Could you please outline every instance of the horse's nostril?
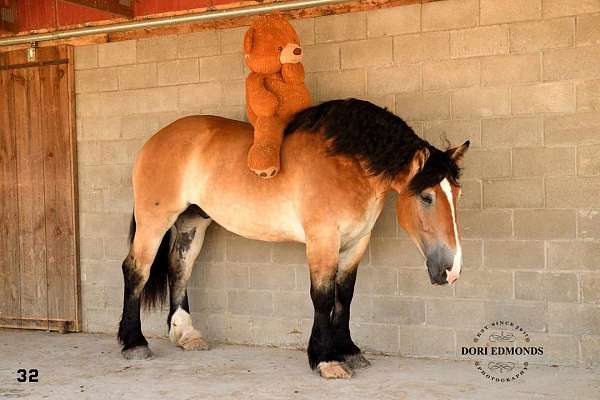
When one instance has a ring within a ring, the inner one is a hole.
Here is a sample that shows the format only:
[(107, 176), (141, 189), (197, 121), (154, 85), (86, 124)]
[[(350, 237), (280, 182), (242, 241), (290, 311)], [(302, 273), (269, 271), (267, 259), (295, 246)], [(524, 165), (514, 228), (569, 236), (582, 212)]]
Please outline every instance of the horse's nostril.
[(445, 269), (447, 271), (451, 271), (452, 269), (452, 265), (448, 266), (446, 266)]
[(302, 49), (299, 47), (298, 47), (294, 49), (293, 54), (296, 55), (301, 55), (302, 53)]

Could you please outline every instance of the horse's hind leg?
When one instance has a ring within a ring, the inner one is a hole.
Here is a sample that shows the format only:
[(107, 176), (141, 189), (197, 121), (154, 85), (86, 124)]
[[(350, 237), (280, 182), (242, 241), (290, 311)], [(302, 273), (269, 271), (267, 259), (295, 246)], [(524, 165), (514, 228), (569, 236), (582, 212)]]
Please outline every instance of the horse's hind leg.
[(165, 226), (160, 226), (144, 223), (138, 223), (129, 255), (124, 261), (122, 267), (124, 278), (124, 299), (122, 316), (119, 327), (118, 338), (123, 346), (122, 355), (128, 359), (139, 359), (151, 357), (147, 342), (141, 331), (140, 311), (141, 294), (148, 280), (151, 267), (164, 235), (169, 227)]
[(350, 307), (353, 296), (354, 289), (358, 265), (369, 243), (370, 235), (366, 235), (351, 247), (341, 252), (335, 282), (336, 287), (335, 294), (335, 307), (332, 315), (333, 335), (334, 346), (336, 353), (340, 355), (347, 365), (352, 368), (362, 368), (370, 365), (369, 361), (361, 354), (361, 350), (355, 344), (351, 338), (349, 326), (350, 314)]
[(206, 230), (212, 220), (197, 206), (192, 205), (183, 213), (179, 217), (175, 224), (176, 233), (169, 259), (170, 310), (167, 322), (169, 327), (169, 337), (172, 342), (185, 350), (204, 350), (209, 348), (207, 344), (192, 324), (187, 295), (187, 282), (192, 272), (195, 261), (201, 250)]

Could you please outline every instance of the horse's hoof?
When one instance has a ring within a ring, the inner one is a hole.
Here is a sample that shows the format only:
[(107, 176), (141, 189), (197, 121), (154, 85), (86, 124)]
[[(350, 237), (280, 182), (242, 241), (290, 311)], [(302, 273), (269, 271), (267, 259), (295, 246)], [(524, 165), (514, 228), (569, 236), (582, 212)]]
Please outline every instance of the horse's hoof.
[(184, 350), (189, 351), (208, 350), (209, 346), (207, 342), (201, 337), (197, 331), (193, 331), (193, 333), (183, 336), (180, 340), (179, 344)]
[(372, 364), (360, 353), (344, 356), (344, 363), (349, 367), (352, 369), (357, 369), (369, 367)]
[(147, 345), (142, 346), (137, 346), (126, 350), (122, 350), (122, 355), (125, 359), (130, 360), (140, 360), (147, 359), (152, 357), (152, 353)]
[(278, 172), (278, 168), (274, 167), (273, 167), (262, 170), (252, 169), (252, 170), (255, 174), (261, 178), (266, 179), (274, 177)]
[(318, 364), (317, 368), (321, 376), (322, 377), (328, 379), (349, 379), (352, 375), (352, 371), (342, 363), (335, 361), (329, 362), (322, 362)]

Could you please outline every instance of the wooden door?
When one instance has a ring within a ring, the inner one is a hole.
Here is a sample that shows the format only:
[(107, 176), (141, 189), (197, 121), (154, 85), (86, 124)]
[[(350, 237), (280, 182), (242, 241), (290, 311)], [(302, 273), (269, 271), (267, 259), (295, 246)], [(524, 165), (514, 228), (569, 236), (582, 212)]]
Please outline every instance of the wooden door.
[(77, 251), (77, 235), (75, 145), (74, 127), (73, 52), (70, 46), (38, 48), (36, 60), (28, 63), (25, 50), (0, 53), (0, 323), (1, 327), (79, 331), (80, 327), (79, 274)]

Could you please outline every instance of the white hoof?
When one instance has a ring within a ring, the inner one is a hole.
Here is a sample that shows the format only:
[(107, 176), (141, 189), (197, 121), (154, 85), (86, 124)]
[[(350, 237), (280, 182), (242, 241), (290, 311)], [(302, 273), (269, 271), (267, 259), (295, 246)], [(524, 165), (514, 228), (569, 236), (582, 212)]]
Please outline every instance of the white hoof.
[(207, 342), (202, 338), (200, 333), (193, 327), (191, 316), (181, 308), (178, 308), (171, 318), (171, 323), (169, 333), (169, 338), (172, 343), (186, 350), (207, 350), (209, 347)]
[(349, 369), (342, 363), (335, 361), (329, 362), (322, 362), (317, 365), (317, 369), (322, 377), (328, 379), (350, 379), (352, 375), (352, 371)]

